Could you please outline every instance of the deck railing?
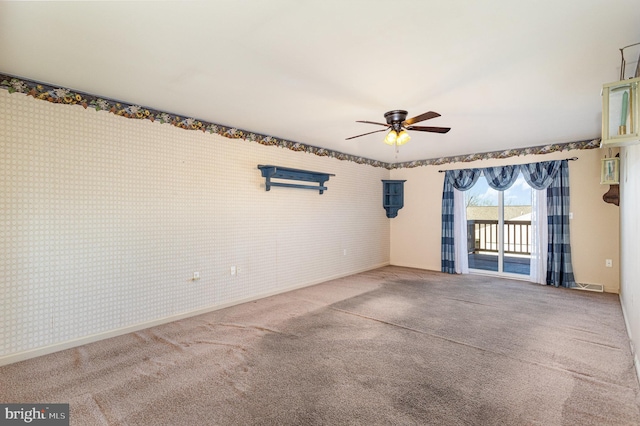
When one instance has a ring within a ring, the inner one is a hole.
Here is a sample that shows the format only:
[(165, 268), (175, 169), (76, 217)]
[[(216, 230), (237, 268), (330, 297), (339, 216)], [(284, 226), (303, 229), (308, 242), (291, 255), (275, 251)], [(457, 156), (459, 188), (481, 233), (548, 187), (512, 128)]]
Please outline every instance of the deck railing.
[[(498, 226), (499, 222), (496, 220), (467, 220), (467, 245), (469, 253), (486, 252), (498, 252)], [(531, 221), (506, 220), (504, 223), (504, 253), (530, 255), (531, 251)]]

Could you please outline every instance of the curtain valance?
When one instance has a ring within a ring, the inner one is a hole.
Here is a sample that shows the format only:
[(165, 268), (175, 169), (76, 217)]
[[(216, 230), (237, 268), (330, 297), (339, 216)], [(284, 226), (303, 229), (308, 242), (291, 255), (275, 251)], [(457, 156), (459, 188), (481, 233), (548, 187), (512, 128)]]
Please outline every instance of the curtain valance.
[(525, 180), (532, 188), (538, 190), (547, 189), (551, 184), (559, 171), (563, 160), (550, 161), (517, 165), (511, 165), (480, 168), (449, 170), (445, 172), (445, 178), (456, 190), (465, 191), (473, 187), (482, 174), (486, 177), (488, 185), (492, 188), (499, 191), (504, 191), (510, 188), (516, 181), (519, 174), (521, 172)]
[(467, 169), (451, 170), (447, 171), (445, 175), (445, 179), (456, 189), (461, 191), (465, 191), (469, 189), (474, 186), (481, 174), (482, 169), (473, 168), (475, 169)]
[(517, 179), (520, 169), (519, 165), (506, 165), (508, 166), (489, 167), (482, 169), (483, 173), (486, 178), (488, 185), (492, 188), (499, 191), (504, 191), (510, 188)]
[(557, 160), (555, 161), (551, 161), (526, 164), (521, 165), (520, 169), (526, 182), (533, 188), (537, 190), (547, 189), (551, 185), (562, 165), (562, 160)]

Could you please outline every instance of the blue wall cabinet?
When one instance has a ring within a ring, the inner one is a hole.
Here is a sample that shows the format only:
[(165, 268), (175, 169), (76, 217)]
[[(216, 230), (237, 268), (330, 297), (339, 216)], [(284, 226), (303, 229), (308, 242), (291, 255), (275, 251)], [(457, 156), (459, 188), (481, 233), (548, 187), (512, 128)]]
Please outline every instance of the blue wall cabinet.
[(402, 208), (404, 203), (404, 190), (403, 185), (406, 180), (382, 180), (383, 186), (383, 206), (385, 209), (388, 218), (393, 218), (397, 216), (398, 210)]

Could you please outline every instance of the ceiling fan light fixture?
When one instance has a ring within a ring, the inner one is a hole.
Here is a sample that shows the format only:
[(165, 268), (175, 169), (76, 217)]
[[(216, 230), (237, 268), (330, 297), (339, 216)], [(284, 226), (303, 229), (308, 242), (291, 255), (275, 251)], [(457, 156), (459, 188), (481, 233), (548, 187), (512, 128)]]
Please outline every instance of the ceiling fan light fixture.
[(385, 143), (389, 145), (395, 145), (398, 137), (398, 133), (395, 130), (391, 130), (387, 135), (384, 140)]
[(411, 138), (407, 131), (406, 130), (402, 130), (398, 135), (396, 140), (396, 144), (399, 146), (406, 144)]
[(384, 141), (388, 145), (397, 147), (406, 144), (411, 138), (406, 130), (438, 133), (444, 134), (451, 130), (449, 127), (415, 126), (415, 124), (433, 118), (440, 117), (439, 113), (432, 111), (426, 112), (411, 118), (407, 119), (407, 111), (403, 110), (394, 110), (383, 114), (386, 120), (386, 124), (381, 122), (357, 120), (360, 123), (368, 123), (383, 126), (386, 128), (346, 138), (348, 140), (368, 135), (374, 133), (388, 131)]

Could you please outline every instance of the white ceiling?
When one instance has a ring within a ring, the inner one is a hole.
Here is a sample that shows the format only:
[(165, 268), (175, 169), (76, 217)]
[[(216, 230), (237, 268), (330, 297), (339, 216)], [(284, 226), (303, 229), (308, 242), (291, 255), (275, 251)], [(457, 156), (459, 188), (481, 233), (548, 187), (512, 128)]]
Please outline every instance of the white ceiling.
[[(620, 48), (640, 41), (640, 8), (637, 0), (540, 0), (523, 2), (511, 0), (386, 1), (368, 0), (217, 0), (176, 2), (0, 2), (0, 72), (254, 132), (391, 163), (592, 139), (600, 136), (601, 105), (600, 90), (602, 83), (618, 80), (620, 69)], [(452, 127), (448, 135), (412, 132), (412, 140), (398, 152), (383, 143), (384, 132), (346, 141), (347, 137), (380, 129), (376, 125), (356, 123), (356, 119), (384, 122), (383, 113), (393, 109), (408, 109), (409, 117), (432, 110), (443, 115), (419, 125)], [(625, 50), (628, 77), (634, 73), (640, 46)]]

